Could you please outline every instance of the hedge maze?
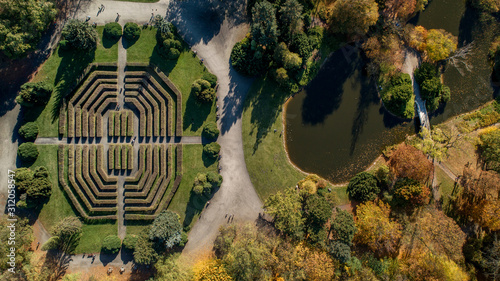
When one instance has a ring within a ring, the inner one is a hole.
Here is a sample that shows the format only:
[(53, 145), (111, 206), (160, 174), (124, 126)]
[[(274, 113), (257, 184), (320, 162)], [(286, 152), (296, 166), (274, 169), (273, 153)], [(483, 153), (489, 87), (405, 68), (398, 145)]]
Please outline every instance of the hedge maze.
[[(182, 136), (182, 95), (168, 78), (153, 65), (129, 64), (125, 73), (125, 92), (119, 93), (117, 67), (112, 64), (92, 64), (85, 70), (80, 79), (76, 82), (75, 91), (64, 99), (59, 121), (59, 129), (60, 137), (66, 137), (67, 142), (58, 146), (59, 182), (80, 216), (86, 220), (116, 220), (122, 213), (125, 220), (151, 220), (169, 205), (180, 183), (182, 175), (182, 145), (169, 143), (171, 139)], [(123, 193), (123, 202), (119, 202), (119, 192)]]

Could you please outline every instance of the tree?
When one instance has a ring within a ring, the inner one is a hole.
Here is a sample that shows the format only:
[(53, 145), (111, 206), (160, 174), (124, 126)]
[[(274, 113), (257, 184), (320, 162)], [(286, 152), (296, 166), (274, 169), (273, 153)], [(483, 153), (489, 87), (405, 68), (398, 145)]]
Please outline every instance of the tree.
[(394, 197), (393, 201), (396, 205), (405, 206), (410, 205), (411, 207), (415, 207), (422, 206), (428, 203), (430, 198), (430, 192), (429, 188), (421, 184), (417, 181), (412, 179), (404, 178), (400, 178), (395, 184), (392, 191)]
[(400, 74), (395, 74), (385, 86), (381, 94), (382, 100), (386, 108), (392, 113), (398, 116), (405, 118), (410, 119), (414, 117), (414, 100), (413, 89), (412, 85), (411, 78), (408, 74), (404, 73), (398, 73)]
[(286, 0), (280, 8), (279, 13), (279, 19), (280, 19), (282, 36), (288, 40), (286, 41), (291, 41), (291, 40), (295, 34), (300, 32), (302, 28), (302, 12), (303, 8), (297, 0)]
[(371, 174), (367, 172), (361, 172), (352, 178), (349, 183), (347, 188), (347, 192), (350, 198), (361, 202), (370, 200), (374, 200), (378, 195), (380, 193), (380, 189), (377, 184), (377, 179)]
[(193, 185), (193, 192), (198, 195), (202, 195), (209, 196), (211, 195), (214, 189), (215, 188), (219, 188), (222, 182), (222, 176), (214, 172), (210, 172), (206, 174), (200, 173), (199, 172), (195, 178)]
[(107, 235), (109, 236), (105, 237), (102, 243), (102, 246), (101, 251), (103, 251), (105, 253), (114, 254), (118, 253), (121, 247), (121, 240), (118, 236), (114, 235)]
[(426, 182), (430, 178), (433, 168), (432, 164), (423, 153), (416, 148), (412, 146), (404, 144), (400, 144), (397, 148), (393, 153), (390, 158), (388, 163), (392, 173), (398, 178), (410, 178), (418, 181), (422, 183)]
[(352, 35), (362, 35), (368, 32), (369, 27), (373, 25), (377, 22), (379, 14), (378, 13), (378, 7), (375, 0), (337, 0), (333, 5), (330, 26), (332, 31)]
[(352, 246), (352, 241), (357, 231), (353, 215), (346, 211), (337, 208), (335, 217), (331, 224), (330, 230), (333, 234), (334, 240), (339, 241), (349, 246)]
[(359, 205), (356, 212), (357, 217), (356, 224), (358, 231), (355, 236), (355, 242), (368, 246), (371, 250), (380, 255), (384, 255), (396, 253), (401, 235), (401, 231), (402, 227), (395, 221), (390, 218), (390, 206), (380, 201), (376, 203), (369, 201)]
[(480, 135), (480, 144), (478, 145), (480, 152), (481, 159), (484, 163), (484, 168), (494, 170), (500, 173), (500, 130), (497, 129), (487, 133)]
[(217, 158), (219, 155), (220, 150), (220, 146), (218, 143), (214, 142), (208, 144), (203, 146), (203, 153), (207, 156), (211, 158)]
[(500, 240), (497, 239), (497, 235), (495, 233), (494, 239), (489, 247), (485, 247), (485, 250), (483, 254), (484, 260), (482, 266), (484, 269), (487, 276), (492, 280), (497, 280), (500, 276)]
[(211, 280), (218, 281), (229, 281), (234, 280), (228, 273), (221, 261), (217, 259), (209, 259), (207, 260), (203, 260), (194, 265), (194, 281), (207, 281)]
[(442, 29), (433, 29), (427, 30), (421, 26), (416, 26), (410, 34), (410, 40), (409, 45), (415, 48), (424, 54), (424, 58), (432, 62), (437, 62), (445, 59), (449, 57), (457, 48), (457, 37), (456, 37)]
[(449, 128), (445, 126), (441, 127), (435, 126), (430, 133), (426, 128), (422, 128), (419, 134), (421, 138), (414, 138), (414, 142), (413, 145), (427, 155), (438, 161), (440, 161), (447, 155), (450, 148), (458, 147), (465, 135), (459, 133), (456, 127)]
[(46, 178), (38, 178), (31, 180), (25, 184), (29, 186), (29, 187), (26, 192), (26, 193), (28, 197), (31, 202), (45, 199), (51, 196), (52, 190), (52, 183)]
[(306, 247), (302, 242), (295, 248), (302, 260), (302, 266), (306, 275), (306, 280), (318, 281), (323, 280), (335, 280), (335, 266), (334, 262), (327, 252), (318, 250), (313, 248)]
[(330, 217), (332, 212), (332, 207), (328, 201), (323, 197), (315, 194), (308, 197), (306, 200), (304, 208), (305, 214), (307, 218), (307, 222), (310, 227), (322, 228), (327, 221)]
[(453, 261), (445, 257), (447, 256), (435, 255), (427, 253), (424, 254), (417, 254), (412, 256), (408, 262), (407, 276), (408, 274), (411, 279), (409, 280), (447, 280), (466, 281), (470, 280), (469, 276)]
[(196, 95), (197, 100), (203, 103), (210, 103), (215, 99), (215, 95), (216, 95), (215, 91), (211, 86), (210, 82), (207, 81), (202, 79), (198, 79), (192, 83), (191, 89), (192, 93)]
[(428, 62), (423, 62), (420, 66), (420, 67), (415, 70), (415, 77), (416, 81), (420, 84), (424, 82), (426, 80), (432, 79), (436, 77), (438, 77), (438, 72), (435, 65)]
[(266, 0), (256, 3), (252, 9), (252, 14), (251, 31), (252, 39), (256, 41), (258, 44), (266, 46), (271, 46), (277, 43), (279, 33), (277, 24), (276, 15), (276, 10), (271, 3)]
[(60, 249), (65, 250), (70, 250), (75, 246), (75, 244), (79, 239), (82, 233), (82, 224), (79, 218), (73, 216), (69, 216), (64, 218), (64, 219), (60, 221), (52, 228), (51, 233), (53, 237), (57, 237), (59, 244), (56, 246)]
[(27, 141), (34, 141), (36, 138), (38, 134), (38, 126), (36, 122), (29, 122), (20, 127), (20, 128), (18, 131), (19, 135), (24, 139)]
[(424, 80), (421, 84), (421, 93), (422, 97), (426, 102), (426, 106), (428, 111), (432, 111), (437, 110), (440, 102), (447, 102), (450, 98), (450, 91), (448, 87), (442, 84), (438, 77), (434, 77), (429, 79)]
[(182, 226), (179, 221), (179, 215), (171, 211), (166, 210), (168, 211), (164, 211), (157, 216), (154, 221), (149, 232), (149, 236), (150, 240), (157, 241), (163, 244), (168, 248), (171, 248), (180, 242), (181, 238)]
[(480, 10), (481, 10), (488, 13), (495, 13), (499, 11), (500, 9), (500, 1), (498, 0), (472, 0), (469, 2), (472, 2), (473, 6)]
[(265, 212), (274, 218), (274, 225), (276, 229), (294, 237), (301, 237), (305, 220), (302, 217), (302, 210), (301, 198), (297, 191), (292, 188), (287, 188), (283, 193), (279, 192), (268, 197), (264, 205)]
[(394, 19), (398, 18), (403, 20), (407, 20), (411, 15), (413, 15), (417, 8), (417, 1), (415, 0), (386, 0), (385, 3), (384, 14), (386, 14), (389, 18)]
[(30, 142), (27, 142), (22, 144), (18, 147), (18, 151), (17, 154), (21, 160), (21, 161), (25, 162), (30, 163), (34, 162), (37, 158), (39, 153), (37, 147), (34, 143)]
[(134, 261), (136, 264), (147, 265), (153, 264), (157, 260), (159, 256), (157, 252), (154, 247), (154, 242), (150, 240), (147, 233), (143, 233), (138, 236), (133, 255), (134, 257)]
[(53, 86), (46, 82), (29, 82), (22, 85), (19, 93), (16, 98), (16, 102), (22, 106), (27, 107), (42, 106), (48, 103), (49, 100), (53, 91)]
[(217, 124), (214, 122), (208, 122), (204, 127), (202, 132), (203, 136), (209, 139), (217, 139), (220, 133), (219, 129), (217, 128)]
[(49, 25), (53, 22), (57, 13), (56, 7), (52, 1), (44, 0), (26, 0), (22, 1), (0, 1), (0, 34), (0, 50), (7, 56), (11, 58), (21, 57), (28, 51), (35, 48), (41, 36), (41, 33), (47, 29)]
[(113, 39), (119, 39), (122, 35), (122, 26), (117, 22), (112, 22), (105, 24), (103, 34), (105, 36), (108, 38)]
[[(15, 236), (16, 248), (11, 245), (6, 241), (12, 241), (13, 240), (8, 238), (11, 237), (13, 228), (8, 226), (12, 223), (7, 220), (13, 218), (2, 214), (0, 217), (0, 239), (5, 242), (0, 244), (0, 268), (2, 272), (6, 272), (8, 274), (13, 274), (7, 271), (8, 268), (14, 267), (17, 269), (23, 268), (23, 266), (29, 264), (31, 257), (31, 244), (34, 240), (33, 231), (27, 219), (15, 217), (18, 220), (15, 224)], [(15, 254), (15, 259), (11, 261), (11, 259)], [(13, 247), (15, 251), (11, 251)], [(11, 266), (13, 262), (15, 266)], [(23, 280), (21, 278), (17, 280)]]
[(207, 71), (206, 70), (203, 74), (201, 79), (208, 81), (211, 85), (212, 88), (215, 88), (217, 84), (217, 76)]
[(134, 41), (138, 39), (140, 37), (141, 31), (140, 27), (135, 23), (131, 22), (129, 22), (124, 25), (123, 34), (123, 35), (127, 40)]
[(66, 24), (63, 29), (62, 33), (62, 37), (74, 48), (82, 50), (91, 50), (95, 49), (97, 41), (97, 31), (91, 26), (86, 22), (76, 19), (70, 19)]
[(330, 246), (330, 254), (336, 259), (342, 263), (344, 263), (348, 262), (351, 258), (351, 250), (349, 246), (340, 241), (333, 241)]
[(193, 281), (192, 271), (190, 267), (187, 262), (183, 262), (177, 255), (169, 255), (161, 258), (154, 266), (156, 270), (156, 273), (153, 280), (164, 281)]
[(134, 250), (137, 243), (138, 237), (137, 235), (129, 234), (127, 234), (123, 240), (123, 242), (122, 244), (124, 249), (131, 251), (133, 251)]
[(58, 249), (59, 245), (60, 245), (60, 241), (59, 237), (55, 236), (51, 236), (42, 246), (41, 249), (42, 251), (46, 251)]

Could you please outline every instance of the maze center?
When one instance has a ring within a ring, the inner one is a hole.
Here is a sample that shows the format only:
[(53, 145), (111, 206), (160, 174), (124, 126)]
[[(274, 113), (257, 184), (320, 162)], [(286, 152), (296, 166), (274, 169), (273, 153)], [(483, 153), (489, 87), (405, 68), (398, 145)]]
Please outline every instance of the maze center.
[(66, 138), (66, 143), (59, 145), (59, 181), (79, 214), (86, 220), (151, 220), (169, 205), (180, 183), (182, 176), (182, 145), (176, 142), (182, 135), (182, 117), (181, 113), (182, 95), (172, 82), (153, 65), (127, 65), (124, 77), (124, 89), (118, 90), (118, 74), (116, 65), (109, 64), (101, 65), (93, 64), (87, 68), (73, 94), (64, 99), (59, 121), (60, 138)]

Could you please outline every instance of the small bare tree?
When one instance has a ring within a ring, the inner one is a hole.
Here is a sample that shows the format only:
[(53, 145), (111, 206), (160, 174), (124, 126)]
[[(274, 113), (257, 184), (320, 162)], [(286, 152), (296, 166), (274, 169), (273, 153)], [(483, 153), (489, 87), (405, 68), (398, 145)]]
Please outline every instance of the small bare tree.
[(456, 68), (462, 76), (464, 76), (464, 72), (463, 68), (468, 72), (472, 71), (473, 66), (470, 63), (468, 59), (468, 55), (472, 53), (472, 50), (474, 46), (474, 42), (469, 43), (466, 46), (464, 41), (464, 46), (456, 50), (454, 54), (445, 60), (445, 61), (451, 65), (455, 66)]

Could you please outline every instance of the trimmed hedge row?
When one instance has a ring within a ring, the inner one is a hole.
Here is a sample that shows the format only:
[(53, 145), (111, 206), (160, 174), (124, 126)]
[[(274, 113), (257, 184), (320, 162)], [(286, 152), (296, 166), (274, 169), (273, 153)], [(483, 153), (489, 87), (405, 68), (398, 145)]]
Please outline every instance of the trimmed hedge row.
[[(138, 182), (144, 172), (145, 165), (146, 151), (146, 145), (142, 143), (139, 147), (138, 157), (139, 165), (138, 169), (134, 175), (132, 176), (126, 177), (125, 182), (128, 183), (134, 183)], [(132, 150), (132, 154), (133, 156), (133, 152)], [(127, 189), (127, 187), (124, 188)]]
[(152, 169), (152, 165), (153, 163), (152, 159), (153, 157), (152, 155), (153, 153), (151, 144), (147, 145), (144, 144), (145, 150), (145, 156), (144, 160), (146, 167), (144, 168), (138, 183), (136, 184), (125, 184), (124, 187), (125, 190), (140, 190), (144, 185), (149, 176), (150, 173)]
[(140, 114), (139, 121), (139, 136), (141, 137), (145, 137), (146, 135), (146, 114), (143, 106), (135, 97), (133, 98), (129, 97), (125, 97), (125, 101), (126, 103), (130, 103), (135, 107), (136, 107)]
[(93, 145), (91, 146), (90, 147), (90, 155), (89, 159), (90, 163), (90, 173), (92, 178), (97, 184), (100, 190), (116, 190), (116, 185), (110, 185), (104, 184), (104, 183), (101, 178), (98, 174), (96, 165), (101, 163), (100, 162), (96, 157), (97, 146)]
[(117, 102), (117, 97), (112, 97), (114, 98), (107, 98), (99, 107), (96, 112), (96, 124), (97, 122), (96, 131), (96, 137), (103, 137), (104, 135), (102, 125), (102, 112), (109, 107), (110, 104), (116, 104)]
[(117, 192), (116, 186), (110, 190), (106, 189), (107, 191), (101, 189), (96, 186), (94, 181), (92, 177), (91, 176), (89, 169), (92, 164), (92, 162), (89, 163), (89, 160), (93, 160), (88, 156), (90, 156), (89, 154), (90, 150), (88, 145), (84, 145), (83, 147), (82, 156), (83, 163), (82, 164), (82, 173), (84, 178), (86, 182), (90, 187), (94, 194), (97, 198), (102, 197), (108, 197), (117, 198), (118, 195)]
[(118, 180), (119, 179), (115, 176), (109, 176), (104, 166), (105, 158), (104, 146), (102, 144), (98, 144), (100, 145), (97, 145), (97, 166), (98, 172), (103, 181), (108, 182), (117, 182)]
[[(160, 165), (160, 161), (161, 157), (166, 157), (166, 155), (160, 155), (159, 145), (155, 145), (153, 148), (153, 174), (149, 178), (146, 185), (142, 186), (142, 191), (129, 191), (125, 193), (125, 197), (140, 197), (149, 196), (152, 185), (154, 187), (158, 182), (161, 177), (164, 176), (164, 167)], [(125, 198), (125, 203), (151, 203), (142, 199), (129, 199)], [(136, 200), (143, 200), (141, 201), (134, 201)], [(165, 145), (160, 145), (163, 146)]]

